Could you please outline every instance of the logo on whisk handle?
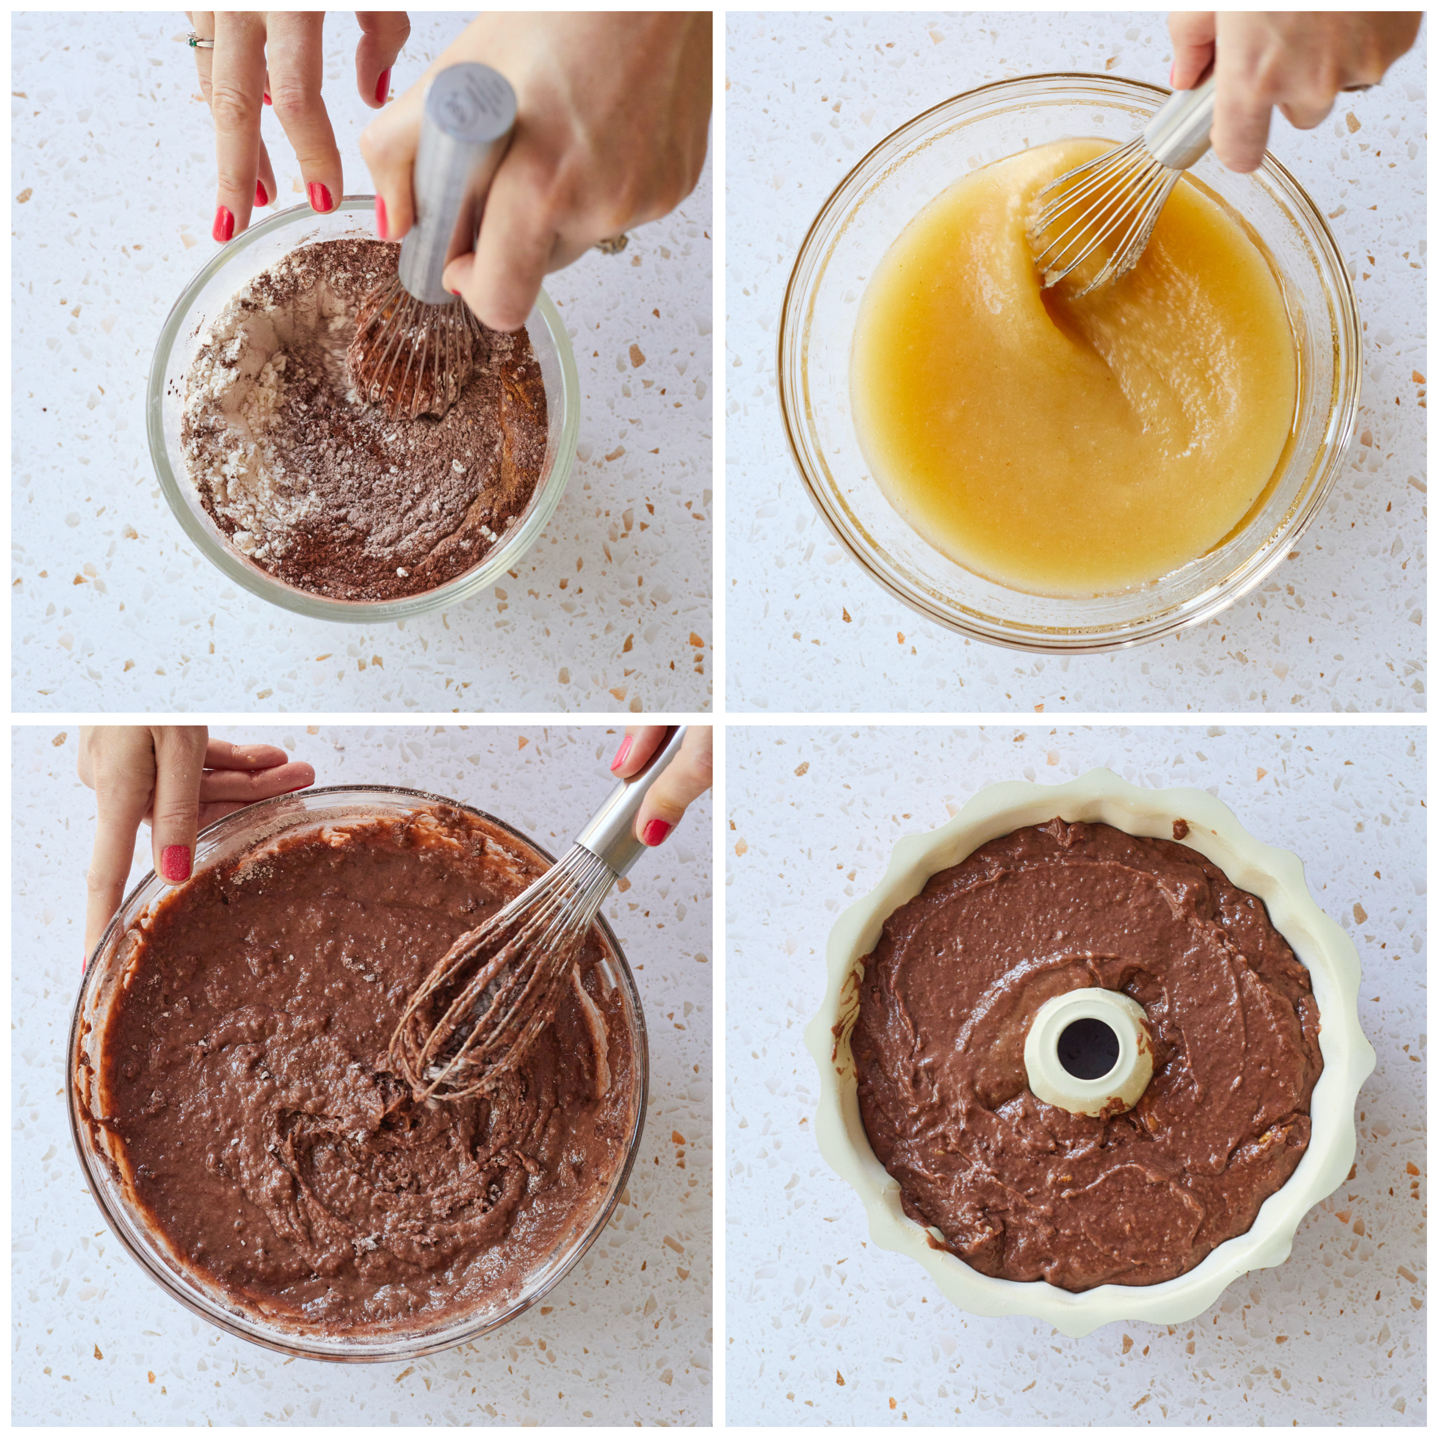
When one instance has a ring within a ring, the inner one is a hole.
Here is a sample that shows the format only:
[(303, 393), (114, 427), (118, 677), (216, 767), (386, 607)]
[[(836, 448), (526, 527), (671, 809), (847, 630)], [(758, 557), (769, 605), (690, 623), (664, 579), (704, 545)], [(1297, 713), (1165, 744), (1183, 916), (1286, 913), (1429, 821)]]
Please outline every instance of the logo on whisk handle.
[(516, 119), (516, 99), (512, 88), (506, 79), (490, 67), (475, 62), (451, 66), (436, 76), (426, 93), (425, 110), (445, 135), (466, 144), (486, 144), (507, 135)]

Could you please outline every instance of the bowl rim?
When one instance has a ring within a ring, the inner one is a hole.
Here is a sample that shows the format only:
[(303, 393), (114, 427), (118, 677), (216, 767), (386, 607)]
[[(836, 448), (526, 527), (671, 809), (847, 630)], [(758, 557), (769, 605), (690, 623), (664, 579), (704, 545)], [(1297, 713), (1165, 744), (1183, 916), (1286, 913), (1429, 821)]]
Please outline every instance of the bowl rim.
[[(985, 786), (945, 825), (898, 839), (879, 883), (839, 915), (826, 943), (826, 996), (805, 1029), (805, 1043), (821, 1074), (815, 1136), (824, 1160), (856, 1191), (865, 1208), (872, 1241), (922, 1264), (946, 1298), (968, 1313), (984, 1316), (1029, 1315), (1075, 1338), (1120, 1319), (1175, 1324), (1193, 1319), (1211, 1306), (1231, 1282), (1249, 1270), (1280, 1265), (1289, 1255), (1300, 1223), (1310, 1208), (1346, 1181), (1356, 1150), (1355, 1102), (1361, 1086), (1375, 1068), (1376, 1056), (1358, 1021), (1360, 962), (1354, 943), (1311, 897), (1298, 855), (1254, 839), (1227, 805), (1206, 791), (1187, 787), (1149, 790), (1098, 767), (1062, 785), (1009, 781)], [(903, 1213), (899, 1184), (880, 1166), (860, 1119), (849, 1033), (858, 1009), (858, 982), (886, 917), (921, 890), (930, 876), (958, 862), (984, 842), (1057, 816), (1070, 821), (1101, 820), (1129, 833), (1171, 839), (1176, 818), (1188, 822), (1185, 844), (1218, 865), (1236, 885), (1263, 899), (1273, 924), (1308, 968), (1322, 1019), (1320, 1038), (1324, 1067), (1311, 1099), (1312, 1137), (1300, 1164), (1285, 1183), (1265, 1200), (1249, 1230), (1218, 1245), (1192, 1271), (1150, 1286), (1101, 1285), (1077, 1294), (1042, 1281), (1016, 1282), (983, 1275), (949, 1252), (932, 1247), (927, 1230)]]
[(1116, 98), (1166, 100), (1173, 91), (1152, 82), (1116, 75), (1076, 72), (1040, 72), (992, 81), (951, 96), (910, 117), (871, 146), (834, 187), (806, 229), (785, 285), (775, 343), (776, 396), (789, 457), (812, 503), (833, 538), (870, 579), (913, 612), (953, 632), (998, 647), (1036, 654), (1107, 653), (1158, 640), (1204, 623), (1246, 597), (1271, 574), (1313, 524), (1338, 479), (1353, 440), (1363, 383), (1364, 351), (1358, 302), (1348, 265), (1322, 210), (1286, 167), (1267, 150), (1260, 167), (1308, 222), (1307, 241), (1336, 285), (1330, 308), (1337, 357), (1349, 357), (1348, 370), (1337, 360), (1328, 417), (1316, 457), (1320, 470), (1298, 510), (1229, 574), (1192, 602), (1175, 602), (1145, 618), (1103, 629), (1020, 626), (977, 615), (971, 618), (931, 602), (875, 566), (867, 549), (852, 539), (805, 461), (799, 435), (806, 406), (790, 391), (806, 388), (803, 339), (813, 307), (812, 270), (825, 256), (816, 254), (831, 222), (853, 199), (850, 191), (873, 178), (868, 169), (886, 148), (958, 105), (978, 106), (995, 91), (1019, 95), (1057, 83), (1089, 83), (1111, 90)]
[[(223, 1310), (189, 1287), (175, 1271), (157, 1265), (136, 1247), (116, 1218), (83, 1138), (76, 1079), (84, 1037), (81, 1030), (86, 995), (100, 972), (97, 963), (141, 893), (158, 878), (152, 868), (130, 889), (88, 958), (72, 1010), (65, 1055), (66, 1103), (72, 1142), (88, 1188), (111, 1233), (146, 1275), (190, 1312), (231, 1335), (289, 1356), (340, 1363), (382, 1363), (419, 1358), (477, 1340), (529, 1310), (566, 1277), (606, 1230), (626, 1188), (640, 1150), (648, 1109), (650, 1070), (648, 1035), (641, 996), (628, 960), (605, 915), (594, 917), (616, 962), (617, 981), (624, 994), (635, 1052), (636, 1100), (634, 1125), (611, 1191), (568, 1258), (519, 1303), (477, 1326), (459, 1320), (441, 1330), (410, 1336), (380, 1334), (372, 1346), (354, 1336), (319, 1336), (283, 1329), (234, 1310)], [(361, 783), (312, 788), (260, 801), (229, 814), (199, 832), (196, 845), (222, 828), (235, 829), (237, 819), (296, 808), (295, 828), (324, 821), (304, 803), (320, 797), (360, 805), (372, 797), (451, 807), (480, 819), (525, 845), (553, 866), (556, 857), (511, 823), (465, 802), (410, 787)]]
[[(145, 427), (152, 465), (170, 509), (189, 540), (225, 577), (267, 602), (307, 618), (361, 624), (406, 620), (463, 603), (493, 586), (535, 546), (568, 487), (577, 457), (581, 411), (581, 389), (573, 347), (559, 309), (542, 288), (525, 326), (542, 324), (555, 347), (560, 369), (560, 397), (565, 409), (551, 470), (522, 517), (475, 566), (434, 589), (398, 599), (371, 601), (343, 601), (302, 591), (244, 561), (212, 535), (185, 499), (195, 489), (187, 473), (177, 473), (171, 462), (164, 430), (165, 371), (195, 300), (207, 284), (255, 244), (292, 225), (372, 210), (374, 195), (345, 195), (331, 211), (319, 213), (304, 202), (273, 213), (221, 247), (188, 281), (161, 326), (145, 384)], [(558, 398), (547, 392), (547, 404)]]

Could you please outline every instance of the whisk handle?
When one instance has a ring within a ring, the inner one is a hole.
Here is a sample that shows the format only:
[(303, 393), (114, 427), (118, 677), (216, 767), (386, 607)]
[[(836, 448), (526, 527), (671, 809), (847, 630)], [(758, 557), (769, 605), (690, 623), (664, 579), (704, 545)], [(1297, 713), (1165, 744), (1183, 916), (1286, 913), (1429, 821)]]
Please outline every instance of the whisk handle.
[(672, 727), (659, 748), (637, 775), (621, 782), (611, 793), (593, 817), (575, 838), (575, 842), (603, 861), (619, 879), (647, 849), (634, 835), (634, 822), (647, 792), (657, 777), (678, 753), (688, 726)]
[(400, 281), (411, 295), (426, 304), (448, 304), (454, 299), (441, 281), (448, 261), (472, 249), (487, 193), (510, 140), (516, 117), (516, 97), (507, 79), (489, 67), (475, 62), (446, 67), (427, 86), (413, 178), (417, 222), (403, 240), (398, 264)]
[(1194, 89), (1174, 92), (1153, 116), (1144, 129), (1144, 143), (1157, 162), (1169, 169), (1184, 170), (1195, 164), (1210, 148), (1210, 132), (1214, 114), (1214, 78), (1212, 74)]

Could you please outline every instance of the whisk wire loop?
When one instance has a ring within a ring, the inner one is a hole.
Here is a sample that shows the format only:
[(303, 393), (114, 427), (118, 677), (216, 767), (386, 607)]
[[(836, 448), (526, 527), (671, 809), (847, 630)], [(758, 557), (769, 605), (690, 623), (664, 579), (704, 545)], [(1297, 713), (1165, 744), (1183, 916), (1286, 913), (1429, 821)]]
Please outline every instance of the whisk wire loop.
[(481, 324), (463, 302), (456, 300), (437, 305), (424, 303), (408, 293), (398, 277), (376, 288), (362, 303), (348, 357), (355, 388), (363, 400), (383, 407), (388, 419), (415, 419), (424, 414), (443, 416), (455, 402), (473, 373)]
[[(1153, 234), (1161, 209), (1181, 175), (1208, 149), (1214, 87), (1213, 76), (1192, 91), (1173, 93), (1140, 134), (1114, 149), (1069, 170), (1042, 187), (1037, 196), (1037, 208), (1026, 230), (1045, 289), (1074, 276), (1073, 298), (1078, 298), (1124, 275), (1135, 266)], [(1081, 268), (1098, 255), (1100, 262), (1093, 274)]]
[[(561, 861), (477, 929), (460, 938), (413, 995), (391, 1041), (390, 1059), (417, 1099), (457, 1099), (491, 1090), (519, 1063), (540, 1031), (550, 1022), (558, 992), (567, 984), (596, 912), (617, 877), (604, 861), (577, 844)], [(432, 998), (451, 996), (439, 1020), (431, 1021)]]

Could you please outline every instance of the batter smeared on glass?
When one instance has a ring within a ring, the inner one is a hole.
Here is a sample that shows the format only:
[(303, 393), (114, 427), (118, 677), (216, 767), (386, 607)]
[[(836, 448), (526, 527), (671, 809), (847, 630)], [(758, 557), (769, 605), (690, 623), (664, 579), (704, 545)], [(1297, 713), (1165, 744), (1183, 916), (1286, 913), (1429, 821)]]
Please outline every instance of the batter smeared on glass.
[[(1083, 1291), (1104, 1283), (1146, 1285), (1182, 1275), (1225, 1240), (1248, 1231), (1263, 1201), (1289, 1179), (1310, 1140), (1310, 1096), (1321, 1070), (1318, 1011), (1307, 971), (1272, 925), (1259, 898), (1239, 889), (1197, 852), (1172, 841), (1132, 837), (1104, 824), (1068, 824), (1058, 819), (996, 839), (930, 879), (921, 893), (891, 914), (866, 965), (852, 1039), (862, 1120), (876, 1155), (901, 1187), (906, 1214), (943, 1235), (943, 1246), (986, 1275)], [(1103, 1119), (1075, 1115), (1038, 1100), (1027, 1087), (1023, 1048), (1032, 1020), (1047, 999), (1088, 986), (1125, 992), (1143, 1006), (1154, 1047), (1154, 1075), (1133, 1110)]]
[(386, 1066), (386, 1049), (410, 993), (453, 942), (525, 885), (544, 862), (461, 812), (437, 806), (404, 820), (375, 818), (290, 833), (246, 856), (202, 872), (132, 930), (131, 982), (106, 1025), (103, 1093), (129, 1169), (132, 1193), (183, 1265), (204, 1273), (243, 1309), (334, 1334), (362, 1327), (426, 1324), (489, 1308), (514, 1292), (585, 1228), (608, 1199), (624, 1159), (636, 1107), (636, 1066), (620, 996), (597, 967), (605, 943), (593, 929), (582, 958), (583, 996), (573, 986), (523, 1064), (493, 1097), (418, 1106)]

